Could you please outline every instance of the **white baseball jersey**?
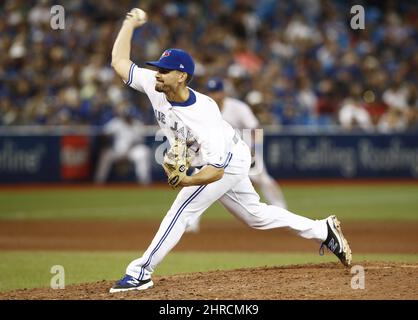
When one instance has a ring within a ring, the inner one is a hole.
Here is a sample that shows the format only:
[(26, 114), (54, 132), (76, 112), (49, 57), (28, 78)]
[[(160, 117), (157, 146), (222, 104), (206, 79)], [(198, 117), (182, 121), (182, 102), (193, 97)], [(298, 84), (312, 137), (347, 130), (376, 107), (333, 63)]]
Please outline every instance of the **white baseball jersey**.
[[(159, 92), (155, 90), (156, 79), (155, 76), (156, 72), (148, 69), (140, 68), (132, 63), (130, 70), (128, 80), (126, 84), (139, 91), (147, 94), (151, 102), (158, 123), (171, 145), (176, 137), (182, 138), (186, 138), (188, 146), (194, 153), (192, 166), (201, 166), (209, 164), (219, 168), (224, 167), (226, 172), (242, 171), (242, 166), (234, 166), (234, 161), (231, 162), (232, 154), (233, 141), (237, 139), (234, 129), (225, 121), (224, 121), (217, 105), (213, 99), (203, 94), (197, 92), (189, 88), (190, 95), (188, 100), (183, 103), (172, 102), (168, 101), (164, 93)], [(240, 158), (239, 155), (234, 155), (234, 159)]]
[(253, 113), (249, 105), (237, 99), (229, 97), (227, 97), (223, 100), (222, 113), (223, 119), (229, 123), (233, 127), (239, 129), (254, 129), (259, 126), (259, 122)]

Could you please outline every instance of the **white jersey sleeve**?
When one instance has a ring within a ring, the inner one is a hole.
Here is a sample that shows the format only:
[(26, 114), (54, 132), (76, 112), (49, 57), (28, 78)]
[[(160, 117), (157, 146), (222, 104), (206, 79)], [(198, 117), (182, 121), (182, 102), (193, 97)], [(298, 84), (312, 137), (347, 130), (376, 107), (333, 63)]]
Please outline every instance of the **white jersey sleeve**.
[(156, 92), (155, 89), (155, 85), (156, 81), (155, 76), (156, 72), (148, 69), (143, 68), (139, 68), (135, 63), (132, 63), (131, 67), (130, 67), (128, 79), (125, 83), (132, 88), (148, 95), (149, 96)]

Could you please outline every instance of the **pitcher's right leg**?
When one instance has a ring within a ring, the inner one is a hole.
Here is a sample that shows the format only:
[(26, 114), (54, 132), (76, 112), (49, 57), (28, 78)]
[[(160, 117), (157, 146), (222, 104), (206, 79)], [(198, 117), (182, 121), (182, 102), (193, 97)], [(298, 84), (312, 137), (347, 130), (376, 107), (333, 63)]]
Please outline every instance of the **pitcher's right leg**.
[(340, 223), (334, 215), (322, 220), (314, 220), (301, 216), (295, 214), (285, 209), (275, 206), (260, 203), (260, 199), (253, 187), (249, 178), (243, 180), (235, 186), (220, 199), (221, 203), (235, 216), (250, 226), (257, 229), (287, 228), (293, 231), (303, 238), (315, 240), (321, 244), (321, 248), (326, 247), (337, 256), (342, 263), (346, 266), (351, 265), (352, 255), (348, 242), (342, 233)]

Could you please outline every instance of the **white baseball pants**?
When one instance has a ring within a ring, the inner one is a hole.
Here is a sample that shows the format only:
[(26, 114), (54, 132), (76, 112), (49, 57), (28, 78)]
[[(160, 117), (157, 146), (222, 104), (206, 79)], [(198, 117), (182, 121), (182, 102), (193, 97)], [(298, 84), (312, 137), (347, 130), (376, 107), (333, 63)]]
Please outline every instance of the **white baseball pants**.
[(280, 207), (260, 203), (260, 199), (253, 187), (247, 174), (235, 174), (225, 173), (222, 179), (210, 184), (201, 186), (186, 187), (181, 190), (162, 222), (152, 242), (141, 258), (134, 260), (128, 265), (126, 273), (141, 280), (150, 278), (155, 268), (178, 242), (185, 231), (187, 225), (198, 217), (211, 205), (218, 200), (235, 216), (251, 227), (258, 229), (287, 228), (295, 232), (302, 237), (320, 242), (325, 241), (327, 234), (326, 220), (312, 220), (292, 213)]

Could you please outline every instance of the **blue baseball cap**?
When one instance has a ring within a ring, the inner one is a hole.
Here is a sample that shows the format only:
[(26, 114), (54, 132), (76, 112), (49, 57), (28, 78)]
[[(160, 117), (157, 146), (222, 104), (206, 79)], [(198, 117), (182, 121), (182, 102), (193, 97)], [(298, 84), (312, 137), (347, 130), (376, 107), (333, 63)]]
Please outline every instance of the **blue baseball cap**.
[(218, 78), (210, 78), (207, 82), (206, 86), (208, 91), (210, 92), (223, 91), (224, 87), (222, 79)]
[(174, 48), (165, 50), (158, 61), (149, 61), (145, 64), (159, 68), (171, 70), (177, 70), (182, 72), (186, 72), (188, 74), (192, 76), (194, 72), (195, 66), (194, 62), (191, 56), (185, 51), (180, 49), (175, 49)]

